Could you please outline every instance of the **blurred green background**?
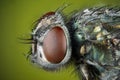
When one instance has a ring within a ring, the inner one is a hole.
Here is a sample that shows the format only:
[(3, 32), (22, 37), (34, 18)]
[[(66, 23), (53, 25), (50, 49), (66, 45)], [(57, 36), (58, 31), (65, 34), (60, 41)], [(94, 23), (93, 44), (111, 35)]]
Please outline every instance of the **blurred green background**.
[(58, 72), (48, 72), (38, 68), (30, 64), (30, 62), (26, 60), (25, 56), (23, 54), (28, 52), (30, 48), (30, 45), (22, 44), (18, 38), (21, 37), (29, 37), (31, 30), (33, 26), (33, 22), (37, 20), (40, 16), (47, 12), (56, 10), (58, 8), (64, 4), (66, 3), (72, 5), (70, 6), (63, 11), (67, 14), (68, 14), (72, 11), (78, 9), (82, 9), (96, 6), (109, 5), (118, 5), (119, 7), (120, 1), (120, 0), (78, 0), (0, 0), (0, 80), (78, 80), (78, 78), (76, 74), (74, 73), (72, 73), (74, 69), (72, 65)]

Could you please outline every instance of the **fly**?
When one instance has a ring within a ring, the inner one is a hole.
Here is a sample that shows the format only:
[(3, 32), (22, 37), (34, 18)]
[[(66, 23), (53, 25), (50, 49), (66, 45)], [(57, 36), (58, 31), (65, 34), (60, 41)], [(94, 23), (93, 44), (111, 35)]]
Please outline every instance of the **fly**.
[(44, 15), (38, 20), (37, 24), (33, 30), (32, 33), (31, 39), (33, 43), (31, 45), (31, 53), (29, 57), (31, 61), (39, 66), (44, 69), (51, 70), (57, 70), (64, 66), (70, 62), (73, 62), (77, 69), (78, 75), (82, 75), (82, 80), (120, 80), (120, 10), (119, 8), (105, 7), (101, 7), (97, 8), (98, 7), (94, 8), (86, 9), (82, 11), (78, 11), (73, 13), (70, 19), (65, 19), (64, 15), (63, 14), (62, 9), (58, 9), (57, 11), (53, 12), (49, 12)]

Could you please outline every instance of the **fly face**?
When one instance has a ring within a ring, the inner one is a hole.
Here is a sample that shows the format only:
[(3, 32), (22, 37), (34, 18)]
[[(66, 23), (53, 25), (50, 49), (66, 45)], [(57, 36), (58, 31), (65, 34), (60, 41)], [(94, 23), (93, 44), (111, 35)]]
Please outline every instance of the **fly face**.
[(71, 56), (71, 51), (70, 38), (69, 33), (67, 29), (63, 20), (64, 20), (62, 16), (62, 15), (57, 12), (50, 12), (46, 14), (38, 21), (37, 27), (33, 30), (32, 35), (33, 41), (36, 42), (32, 44), (32, 55), (31, 53), (30, 57), (32, 61), (32, 62), (36, 63), (42, 67), (46, 69), (52, 70), (57, 69), (62, 66), (66, 63), (67, 63)]
[(30, 54), (30, 57), (31, 61), (37, 64), (43, 68), (50, 70), (54, 70), (58, 69), (63, 66), (70, 61), (73, 61), (77, 69), (77, 72), (82, 75), (83, 79), (84, 80), (120, 80), (120, 75), (119, 77), (120, 71), (120, 10), (116, 8), (110, 8), (103, 7), (99, 8), (94, 8), (88, 9), (78, 12), (77, 12), (71, 16), (71, 19), (66, 22), (65, 21), (63, 17), (59, 11), (54, 12), (50, 12), (46, 14), (39, 20), (37, 25), (35, 29), (33, 30), (32, 35), (32, 39), (34, 43), (32, 45), (32, 54)]

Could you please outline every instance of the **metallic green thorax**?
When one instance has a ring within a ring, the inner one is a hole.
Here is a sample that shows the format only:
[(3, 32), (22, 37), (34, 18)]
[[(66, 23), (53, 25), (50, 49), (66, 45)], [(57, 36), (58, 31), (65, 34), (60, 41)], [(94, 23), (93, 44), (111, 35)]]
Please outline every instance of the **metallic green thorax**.
[[(70, 27), (72, 23), (72, 28), (71, 32), (74, 32), (70, 34), (74, 35), (72, 36), (73, 40), (72, 42), (74, 46), (74, 47), (77, 46), (77, 49), (75, 48), (73, 48), (73, 54), (75, 54), (75, 56), (81, 56), (77, 58), (83, 58), (82, 63), (83, 61), (83, 65), (87, 64), (88, 65), (92, 65), (93, 67), (97, 69), (100, 74), (99, 76), (96, 72), (94, 75), (92, 75), (90, 74), (95, 72), (91, 72), (89, 71), (91, 70), (85, 71), (89, 73), (85, 73), (82, 69), (80, 70), (82, 73), (85, 80), (94, 80), (96, 79), (95, 77), (100, 80), (118, 80), (120, 77), (120, 76), (118, 76), (120, 73), (120, 12), (118, 9), (108, 8), (94, 8), (92, 9), (87, 9), (82, 12), (78, 12), (72, 17), (70, 25)], [(75, 53), (76, 51), (76, 55)]]

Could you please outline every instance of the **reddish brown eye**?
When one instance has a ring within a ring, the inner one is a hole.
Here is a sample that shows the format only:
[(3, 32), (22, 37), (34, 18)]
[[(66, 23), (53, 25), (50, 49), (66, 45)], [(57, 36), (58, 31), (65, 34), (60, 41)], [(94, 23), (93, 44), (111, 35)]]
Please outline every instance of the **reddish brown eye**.
[(52, 63), (60, 63), (64, 58), (66, 54), (66, 38), (64, 32), (60, 27), (56, 26), (57, 27), (52, 28), (52, 30), (48, 32), (48, 33), (44, 39), (43, 44), (43, 48), (45, 56), (49, 62), (50, 61)]

